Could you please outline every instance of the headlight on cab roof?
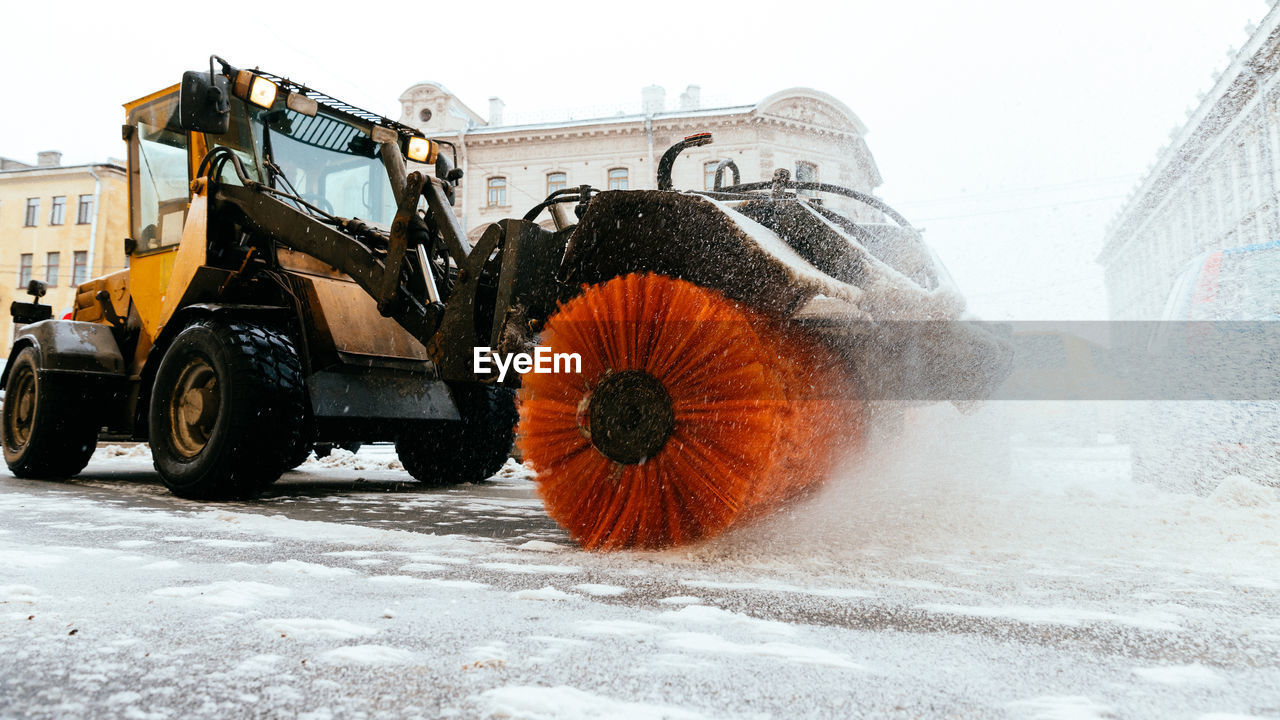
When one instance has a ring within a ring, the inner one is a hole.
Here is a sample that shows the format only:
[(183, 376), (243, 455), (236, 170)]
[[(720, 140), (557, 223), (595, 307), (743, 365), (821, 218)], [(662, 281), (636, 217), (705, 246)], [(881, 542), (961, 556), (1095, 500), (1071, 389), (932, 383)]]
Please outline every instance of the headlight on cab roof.
[(236, 73), (233, 91), (236, 96), (263, 108), (270, 108), (276, 99), (278, 88), (273, 82), (248, 70), (241, 70)]
[(435, 163), (438, 153), (438, 146), (434, 141), (420, 137), (411, 137), (408, 144), (407, 155), (409, 159), (420, 163), (431, 164)]

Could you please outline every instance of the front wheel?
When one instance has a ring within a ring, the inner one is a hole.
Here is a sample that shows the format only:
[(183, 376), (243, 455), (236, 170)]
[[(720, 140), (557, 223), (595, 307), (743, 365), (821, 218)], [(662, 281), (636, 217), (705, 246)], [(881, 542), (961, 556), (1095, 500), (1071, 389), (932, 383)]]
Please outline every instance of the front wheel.
[(13, 363), (5, 388), (5, 399), (0, 427), (6, 464), (16, 477), (38, 479), (64, 478), (76, 475), (86, 466), (95, 449), (99, 427), (99, 416), (74, 377), (38, 372), (37, 352), (33, 347), (26, 347), (19, 352)]
[(514, 391), (500, 387), (474, 385), (454, 387), (454, 395), (461, 421), (431, 421), (412, 425), (397, 438), (395, 445), (401, 462), (409, 473), (421, 483), (433, 486), (443, 486), (485, 480), (492, 476), (504, 465), (512, 450), (515, 426), (518, 420)]
[(155, 467), (173, 494), (194, 499), (230, 499), (250, 497), (284, 473), (295, 454), (305, 416), (305, 399), (299, 358), (288, 336), (275, 329), (242, 322), (220, 323), (205, 320), (183, 329), (164, 354), (155, 377), (150, 407), (150, 437)]

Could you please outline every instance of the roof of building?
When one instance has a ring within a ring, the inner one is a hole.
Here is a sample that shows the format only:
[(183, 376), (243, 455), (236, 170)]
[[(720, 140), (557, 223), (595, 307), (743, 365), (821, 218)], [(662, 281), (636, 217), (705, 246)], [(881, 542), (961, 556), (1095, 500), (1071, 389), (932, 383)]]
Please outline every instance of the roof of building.
[(398, 99), (403, 102), (414, 98), (414, 90), (425, 87), (435, 89), (442, 95), (448, 98), (451, 103), (455, 105), (470, 122), (483, 123), (482, 117), (467, 105), (455, 94), (448, 90), (443, 84), (432, 81), (422, 81), (409, 86)]
[(50, 166), (37, 166), (0, 170), (0, 176), (6, 176), (20, 174), (33, 174), (43, 172), (73, 171), (97, 168), (104, 168), (122, 173), (126, 173), (126, 167), (109, 161), (107, 162)]
[(429, 80), (426, 80), (414, 83), (405, 90), (400, 97), (400, 99), (405, 99), (410, 96), (410, 91), (417, 87), (426, 86), (430, 86), (438, 89), (443, 93), (452, 96), (456, 98), (457, 96), (441, 83)]
[[(810, 88), (792, 87), (772, 94), (753, 104), (666, 111), (649, 114), (635, 112), (589, 118), (520, 124), (478, 125), (465, 129), (466, 135), (497, 135), (509, 133), (532, 132), (605, 125), (641, 123), (647, 119), (656, 121), (690, 119), (754, 114), (771, 115), (796, 122), (821, 126), (833, 131), (864, 135), (868, 132), (866, 126), (848, 106), (833, 96)], [(801, 111), (796, 105), (796, 100), (809, 100), (812, 107)], [(434, 136), (454, 135), (458, 131), (438, 131), (427, 134)], [(426, 82), (413, 86), (430, 85), (448, 93), (439, 83)], [(401, 99), (408, 97), (408, 89)]]
[[(467, 130), (468, 135), (500, 134), (511, 132), (530, 131), (612, 124), (621, 124), (642, 122), (648, 117), (655, 119), (675, 119), (705, 117), (748, 113), (756, 107), (753, 105), (655, 113), (651, 116), (641, 113), (623, 114), (612, 116), (549, 122), (475, 127)], [(437, 134), (455, 134), (446, 132)]]

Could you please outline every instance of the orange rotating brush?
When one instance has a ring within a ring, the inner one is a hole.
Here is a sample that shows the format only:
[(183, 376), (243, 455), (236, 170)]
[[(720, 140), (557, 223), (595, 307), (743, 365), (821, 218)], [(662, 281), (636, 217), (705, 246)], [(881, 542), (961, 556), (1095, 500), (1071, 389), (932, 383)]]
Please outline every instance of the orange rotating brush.
[(521, 450), (537, 472), (537, 482), (549, 514), (587, 549), (661, 548), (715, 535), (737, 521), (776, 506), (826, 475), (838, 449), (862, 435), (860, 405), (848, 395), (849, 382), (832, 353), (799, 335), (772, 329), (766, 317), (742, 308), (712, 290), (660, 275), (630, 275), (588, 288), (548, 320), (541, 343), (557, 353), (578, 353), (582, 373), (527, 374), (521, 392)]

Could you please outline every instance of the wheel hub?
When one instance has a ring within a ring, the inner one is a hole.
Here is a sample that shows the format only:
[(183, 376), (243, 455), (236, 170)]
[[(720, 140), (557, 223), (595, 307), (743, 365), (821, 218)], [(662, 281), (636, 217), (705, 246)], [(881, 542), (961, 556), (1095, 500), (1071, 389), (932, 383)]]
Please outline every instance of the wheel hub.
[(15, 377), (12, 379), (8, 402), (13, 404), (7, 407), (5, 412), (6, 436), (11, 446), (22, 447), (30, 440), (34, 420), (36, 400), (35, 374), (28, 366), (22, 366), (14, 370)]
[(657, 455), (675, 430), (675, 418), (671, 396), (657, 378), (642, 371), (628, 370), (606, 376), (585, 400), (579, 421), (597, 450), (614, 461), (624, 464), (637, 464)]
[(175, 385), (169, 408), (174, 448), (182, 455), (189, 458), (198, 454), (207, 444), (213, 432), (220, 410), (220, 398), (216, 373), (204, 358), (193, 357), (182, 370)]

